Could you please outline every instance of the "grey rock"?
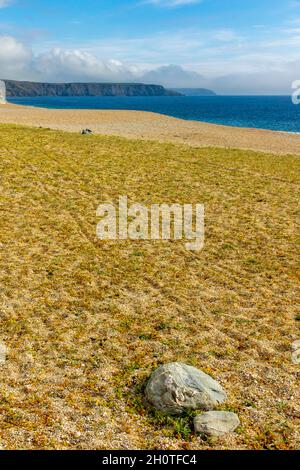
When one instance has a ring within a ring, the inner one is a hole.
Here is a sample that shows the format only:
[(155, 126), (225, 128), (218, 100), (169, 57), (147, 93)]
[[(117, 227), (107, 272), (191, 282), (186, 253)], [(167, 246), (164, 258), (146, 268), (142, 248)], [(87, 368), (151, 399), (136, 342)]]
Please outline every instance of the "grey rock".
[(300, 340), (297, 340), (293, 342), (292, 345), (292, 350), (295, 351), (299, 349), (300, 349)]
[(300, 364), (300, 340), (296, 340), (292, 345), (292, 363), (296, 365)]
[(230, 433), (234, 432), (240, 424), (240, 420), (236, 414), (231, 412), (215, 411), (210, 411), (197, 416), (194, 419), (194, 427), (196, 432), (205, 434), (210, 436), (219, 437), (224, 435)]
[(0, 342), (0, 365), (1, 365), (5, 364), (6, 360), (7, 350), (7, 348), (4, 343)]
[(165, 414), (172, 415), (180, 415), (185, 411), (198, 409), (209, 410), (224, 402), (227, 397), (225, 392), (219, 383), (203, 372), (191, 366), (178, 362), (164, 365), (158, 368), (151, 376), (145, 390), (146, 399), (158, 410)]

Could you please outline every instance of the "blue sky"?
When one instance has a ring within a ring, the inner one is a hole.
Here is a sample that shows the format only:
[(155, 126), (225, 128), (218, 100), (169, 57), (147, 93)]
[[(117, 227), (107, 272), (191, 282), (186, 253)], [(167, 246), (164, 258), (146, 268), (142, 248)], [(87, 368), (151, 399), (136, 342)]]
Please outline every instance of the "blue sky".
[(291, 0), (111, 0), (0, 0), (0, 78), (61, 81), (134, 81), (157, 82), (169, 87), (196, 87), (206, 86), (225, 94), (274, 94), (289, 93), (292, 81), (300, 78), (300, 1)]

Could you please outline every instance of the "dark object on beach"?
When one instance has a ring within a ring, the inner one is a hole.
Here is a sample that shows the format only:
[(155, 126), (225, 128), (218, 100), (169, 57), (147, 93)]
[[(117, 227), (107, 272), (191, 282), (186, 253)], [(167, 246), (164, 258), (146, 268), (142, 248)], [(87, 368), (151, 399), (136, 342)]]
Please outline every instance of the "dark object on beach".
[(93, 134), (93, 131), (89, 129), (83, 129), (81, 132), (82, 135), (89, 135)]

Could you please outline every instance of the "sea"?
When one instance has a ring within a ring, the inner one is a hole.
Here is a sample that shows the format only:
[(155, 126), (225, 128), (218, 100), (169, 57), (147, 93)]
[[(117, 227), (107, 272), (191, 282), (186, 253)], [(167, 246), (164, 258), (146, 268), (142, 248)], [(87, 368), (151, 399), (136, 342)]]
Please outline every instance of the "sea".
[(237, 127), (267, 129), (295, 133), (300, 133), (300, 105), (293, 104), (290, 96), (199, 96), (195, 97), (189, 96), (166, 96), (164, 97), (34, 97), (10, 98), (9, 101), (17, 104), (54, 109), (90, 109), (137, 110), (154, 112), (187, 120), (191, 120)]

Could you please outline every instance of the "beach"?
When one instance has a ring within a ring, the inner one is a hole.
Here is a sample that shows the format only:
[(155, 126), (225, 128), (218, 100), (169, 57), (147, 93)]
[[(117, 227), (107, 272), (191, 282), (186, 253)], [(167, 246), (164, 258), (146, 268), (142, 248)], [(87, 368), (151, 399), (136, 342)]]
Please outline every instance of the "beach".
[(0, 106), (0, 123), (8, 123), (55, 129), (73, 132), (79, 132), (83, 129), (90, 128), (95, 134), (119, 136), (136, 139), (150, 140), (162, 142), (184, 143), (196, 147), (210, 147), (235, 148), (265, 152), (280, 155), (292, 154), (300, 156), (300, 135), (291, 133), (245, 128), (223, 126), (194, 121), (187, 121), (155, 113), (139, 111), (93, 110), (62, 110), (28, 107), (9, 104)]

